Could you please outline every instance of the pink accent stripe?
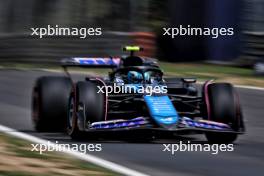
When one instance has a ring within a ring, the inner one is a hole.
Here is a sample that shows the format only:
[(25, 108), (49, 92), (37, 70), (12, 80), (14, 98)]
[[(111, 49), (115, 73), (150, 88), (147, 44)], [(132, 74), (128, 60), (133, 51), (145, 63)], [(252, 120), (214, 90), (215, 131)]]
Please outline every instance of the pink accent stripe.
[(235, 95), (235, 101), (236, 111), (236, 115), (238, 119), (239, 123), (240, 126), (241, 124), (241, 114), (240, 103), (240, 99), (238, 94), (234, 89)]
[(208, 80), (210, 81), (206, 81), (204, 86), (205, 92), (205, 100), (207, 109), (208, 119), (209, 120), (210, 120), (210, 116), (211, 112), (210, 109), (210, 105), (208, 91), (208, 86), (214, 81), (212, 80)]
[[(108, 98), (109, 97), (105, 96), (105, 122), (107, 119), (107, 115), (108, 109), (107, 111), (108, 107)], [(104, 86), (105, 88), (106, 86), (105, 82), (101, 79), (99, 78), (94, 78), (97, 80), (101, 82)]]
[[(78, 123), (77, 120), (77, 107), (78, 109), (77, 100), (77, 92), (76, 87), (77, 89), (76, 84), (73, 83), (73, 87), (74, 101), (73, 99), (74, 102), (73, 103), (74, 107), (73, 108), (74, 112), (72, 113), (74, 113), (73, 118), (74, 116), (73, 121), (74, 123), (72, 125), (72, 129), (74, 129), (76, 124)], [(75, 119), (76, 123), (74, 121)], [(74, 130), (70, 131), (73, 132), (73, 131)]]

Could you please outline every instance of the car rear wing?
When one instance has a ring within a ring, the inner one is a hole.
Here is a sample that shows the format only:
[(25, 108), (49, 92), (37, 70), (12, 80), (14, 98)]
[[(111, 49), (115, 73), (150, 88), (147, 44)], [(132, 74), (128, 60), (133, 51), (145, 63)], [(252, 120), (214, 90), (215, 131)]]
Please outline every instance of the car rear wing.
[(121, 59), (119, 58), (111, 58), (113, 57), (105, 58), (99, 58), (81, 57), (74, 57), (76, 58), (71, 58), (63, 59), (61, 62), (62, 67), (66, 68), (67, 67), (77, 67), (94, 68), (115, 68), (119, 67)]

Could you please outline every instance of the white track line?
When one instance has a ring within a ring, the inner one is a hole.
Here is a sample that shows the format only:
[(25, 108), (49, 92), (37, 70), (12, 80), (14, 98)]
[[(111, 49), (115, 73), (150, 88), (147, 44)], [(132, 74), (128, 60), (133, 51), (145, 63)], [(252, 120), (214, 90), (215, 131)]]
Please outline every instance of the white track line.
[(260, 87), (251, 86), (241, 85), (234, 85), (234, 87), (247, 89), (258, 90), (264, 91), (264, 88)]
[[(83, 153), (70, 150), (66, 150), (64, 151), (60, 151), (62, 152), (75, 157), (82, 160), (95, 164), (102, 167), (113, 171), (123, 175), (134, 176), (149, 176), (147, 175), (139, 172), (128, 168), (109, 161), (93, 156), (89, 154), (85, 154)], [(35, 143), (48, 145), (56, 147), (55, 143), (48, 142), (48, 141), (31, 135), (17, 131), (17, 130), (1, 125), (0, 126), (0, 132), (19, 138)]]

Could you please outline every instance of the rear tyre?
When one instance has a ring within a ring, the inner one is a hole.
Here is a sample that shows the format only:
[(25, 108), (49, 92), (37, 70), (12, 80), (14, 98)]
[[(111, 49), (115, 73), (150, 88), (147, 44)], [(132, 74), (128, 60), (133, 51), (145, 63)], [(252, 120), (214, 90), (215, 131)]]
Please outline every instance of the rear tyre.
[(67, 111), (68, 101), (70, 93), (71, 87), (71, 82), (69, 78), (63, 77), (56, 77), (46, 76), (38, 78), (33, 89), (32, 96), (32, 119), (36, 130), (40, 132), (58, 131), (62, 131), (66, 128)]
[[(213, 83), (203, 88), (205, 89), (204, 96), (207, 107), (207, 112), (208, 120), (210, 120), (227, 124), (235, 131), (238, 131), (240, 124), (242, 120), (240, 116), (239, 117), (240, 111), (240, 106), (237, 99), (235, 91), (232, 85), (228, 83)], [(206, 137), (210, 143), (231, 143), (236, 140), (237, 136), (237, 134), (231, 133), (225, 133), (207, 132)]]
[(69, 105), (68, 120), (68, 134), (74, 139), (79, 139), (83, 137), (83, 132), (87, 129), (88, 129), (90, 124), (94, 122), (101, 121), (103, 121), (105, 117), (105, 107), (106, 109), (105, 102), (105, 95), (101, 93), (98, 93), (97, 83), (96, 82), (92, 82), (86, 81), (88, 82), (79, 82), (76, 84), (75, 95), (75, 99), (72, 93)]

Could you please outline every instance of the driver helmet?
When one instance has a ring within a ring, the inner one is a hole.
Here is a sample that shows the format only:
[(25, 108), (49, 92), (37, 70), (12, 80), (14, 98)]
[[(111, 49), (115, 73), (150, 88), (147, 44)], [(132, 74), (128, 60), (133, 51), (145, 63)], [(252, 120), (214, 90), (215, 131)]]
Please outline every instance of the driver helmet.
[(149, 72), (145, 72), (144, 75), (145, 79), (148, 84), (157, 84), (161, 83), (162, 79), (160, 74), (159, 73)]
[(136, 71), (129, 71), (127, 75), (128, 83), (131, 84), (135, 84), (142, 83), (143, 79), (143, 78), (142, 74)]

